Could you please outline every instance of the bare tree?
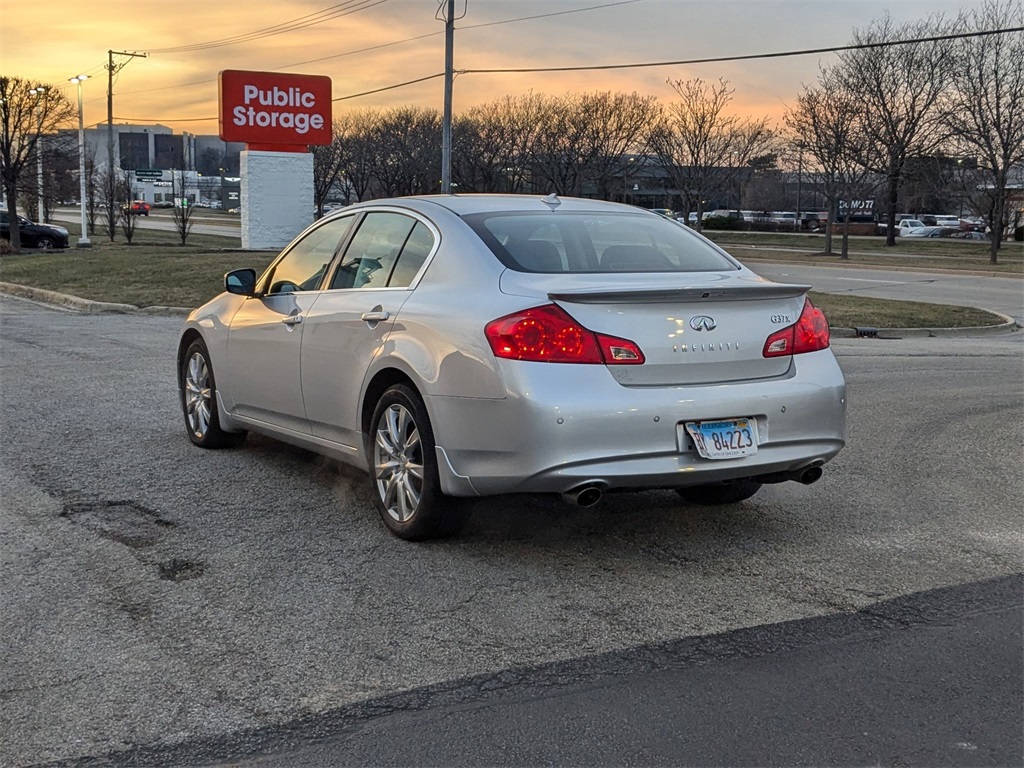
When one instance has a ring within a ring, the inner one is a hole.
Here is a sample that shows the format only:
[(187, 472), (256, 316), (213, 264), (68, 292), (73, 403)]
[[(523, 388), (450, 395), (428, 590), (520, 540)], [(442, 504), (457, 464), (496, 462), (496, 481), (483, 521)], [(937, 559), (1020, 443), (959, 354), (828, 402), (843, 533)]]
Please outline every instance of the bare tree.
[(519, 96), (508, 96), (473, 108), (457, 119), (453, 135), (453, 176), (462, 191), (518, 193), (524, 190), (529, 173), (529, 162), (542, 111), (549, 97), (531, 93)]
[(441, 116), (434, 110), (412, 107), (403, 107), (385, 111), (371, 133), (371, 145), (375, 150), (372, 157), (372, 172), (381, 196), (396, 196), (431, 193), (439, 190), (438, 170), (441, 165), (440, 153), (441, 139)]
[(341, 118), (334, 120), (331, 143), (326, 145), (310, 146), (310, 151), (313, 155), (314, 202), (317, 210), (317, 218), (323, 217), (323, 208), (332, 188), (338, 183), (347, 160), (346, 154), (347, 150), (345, 138), (343, 134), (344, 122)]
[(117, 194), (118, 198), (124, 201), (118, 212), (118, 218), (121, 229), (125, 236), (127, 243), (131, 244), (137, 227), (138, 214), (132, 212), (133, 188), (133, 171), (122, 170), (118, 175), (116, 180)]
[(584, 180), (596, 185), (598, 197), (608, 200), (611, 196), (613, 180), (632, 175), (643, 162), (643, 137), (648, 134), (661, 113), (655, 97), (621, 93), (604, 92), (583, 95), (579, 103), (581, 114), (589, 129), (583, 134), (587, 142), (583, 149), (582, 173)]
[(94, 151), (87, 151), (86, 162), (86, 202), (88, 231), (90, 236), (95, 236), (101, 182)]
[(333, 125), (334, 141), (339, 141), (343, 149), (343, 162), (341, 166), (340, 173), (352, 195), (355, 199), (349, 202), (357, 202), (366, 199), (373, 187), (373, 174), (374, 158), (373, 135), (382, 115), (379, 110), (365, 109), (344, 114), (335, 119)]
[[(843, 54), (835, 73), (846, 90), (858, 95), (864, 126), (869, 139), (864, 162), (887, 177), (887, 246), (895, 245), (895, 222), (901, 182), (908, 158), (933, 153), (944, 139), (945, 131), (939, 106), (951, 72), (949, 44), (946, 40), (854, 49)], [(941, 16), (897, 26), (887, 14), (865, 29), (854, 31), (853, 45), (866, 45), (933, 36), (944, 28)]]
[(583, 104), (580, 96), (569, 94), (560, 99), (541, 96), (536, 107), (537, 128), (531, 148), (530, 161), (535, 187), (538, 182), (543, 185), (543, 191), (552, 192), (562, 195), (581, 195), (584, 179), (584, 166), (588, 159), (586, 134), (588, 129), (583, 113)]
[(55, 208), (64, 201), (78, 197), (78, 185), (77, 174), (78, 170), (77, 143), (66, 132), (53, 137), (46, 144), (46, 152), (44, 156), (44, 220), (50, 223)]
[(0, 76), (0, 178), (9, 210), (11, 247), (14, 252), (20, 251), (21, 241), (17, 215), (17, 197), (22, 177), (27, 168), (34, 168), (42, 134), (53, 133), (70, 122), (76, 113), (70, 102), (56, 86), (37, 86), (19, 77)]
[(187, 180), (187, 172), (171, 170), (171, 184), (173, 204), (171, 209), (173, 222), (182, 246), (184, 246), (193, 226), (192, 215), (195, 207), (194, 202), (190, 197), (190, 189)]
[(787, 110), (784, 119), (793, 141), (805, 155), (810, 158), (821, 185), (821, 191), (829, 207), (828, 223), (826, 228), (825, 253), (832, 254), (832, 231), (840, 204), (844, 202), (844, 223), (842, 243), (842, 259), (848, 259), (849, 223), (853, 199), (863, 197), (863, 191), (871, 171), (862, 162), (868, 141), (864, 124), (864, 117), (857, 94), (848, 89), (835, 69), (822, 68), (816, 86), (804, 86), (793, 107)]
[[(1007, 203), (1009, 178), (1013, 167), (1024, 162), (1024, 32), (1014, 32), (961, 39), (954, 42), (953, 59), (948, 75), (955, 87), (947, 95), (945, 122), (957, 142), (976, 158), (984, 192), (989, 201), (984, 207), (991, 232), (990, 263), (995, 264), (1008, 218)], [(1018, 1), (986, 0), (981, 7), (967, 12), (958, 22), (958, 28), (980, 31), (1024, 26), (1024, 5)]]
[(700, 230), (705, 200), (733, 188), (746, 172), (752, 159), (770, 153), (775, 139), (766, 118), (746, 119), (725, 113), (734, 92), (725, 79), (713, 84), (697, 79), (668, 81), (679, 98), (665, 107), (661, 118), (648, 133), (648, 143), (675, 187), (679, 189), (684, 201), (687, 215), (696, 209), (696, 227)]

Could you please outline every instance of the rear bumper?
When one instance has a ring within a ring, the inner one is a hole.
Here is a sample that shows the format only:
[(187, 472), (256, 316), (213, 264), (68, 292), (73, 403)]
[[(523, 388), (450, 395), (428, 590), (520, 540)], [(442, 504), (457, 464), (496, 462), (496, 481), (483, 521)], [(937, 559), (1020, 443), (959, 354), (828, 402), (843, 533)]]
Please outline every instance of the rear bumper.
[[(435, 434), (442, 489), (450, 495), (467, 496), (527, 492), (564, 492), (584, 484), (595, 484), (605, 489), (678, 487), (794, 470), (831, 460), (845, 445), (845, 382), (830, 349), (798, 356), (786, 376), (752, 382), (680, 387), (622, 387), (604, 368), (501, 361), (508, 394), (503, 400), (432, 397), (426, 399)], [(699, 457), (679, 428), (683, 421), (753, 416), (759, 423), (759, 450), (754, 456), (713, 462)]]

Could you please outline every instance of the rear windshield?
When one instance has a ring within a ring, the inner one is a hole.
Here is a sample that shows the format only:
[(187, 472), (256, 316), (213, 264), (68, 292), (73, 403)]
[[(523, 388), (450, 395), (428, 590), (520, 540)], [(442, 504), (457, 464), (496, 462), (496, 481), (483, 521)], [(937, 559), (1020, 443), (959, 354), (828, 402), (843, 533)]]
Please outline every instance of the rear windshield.
[(464, 219), (506, 266), (517, 271), (548, 273), (662, 272), (693, 272), (735, 270), (739, 267), (684, 226), (659, 216), (627, 213), (557, 212), (546, 213), (505, 212), (468, 215)]

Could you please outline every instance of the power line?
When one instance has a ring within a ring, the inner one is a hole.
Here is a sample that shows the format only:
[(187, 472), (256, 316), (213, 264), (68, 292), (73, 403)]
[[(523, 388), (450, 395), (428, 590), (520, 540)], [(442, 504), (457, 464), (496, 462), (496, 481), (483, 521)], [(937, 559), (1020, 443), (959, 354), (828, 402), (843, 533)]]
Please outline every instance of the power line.
[(416, 79), (372, 90), (340, 97), (333, 98), (332, 102), (342, 101), (396, 89), (445, 76), (444, 71)]
[(137, 123), (158, 124), (168, 122), (176, 123), (191, 122), (208, 122), (212, 120), (217, 120), (218, 116), (199, 118), (177, 118), (173, 119), (161, 118), (160, 119), (150, 118), (127, 117), (115, 116), (114, 120), (131, 121)]
[[(940, 35), (910, 39), (811, 49), (672, 61), (590, 66), (493, 69), (469, 69), (459, 70), (458, 74), (499, 74), (626, 69), (756, 60), (879, 48), (919, 43), (989, 36), (1024, 31), (1024, 27), (1012, 27), (1000, 29)], [(367, 91), (334, 98), (333, 102), (343, 101), (397, 89), (444, 76), (443, 72)], [(165, 119), (146, 122), (185, 122), (185, 120)], [(213, 120), (217, 117), (188, 119), (188, 121)]]
[[(445, 75), (444, 71), (427, 76), (377, 89), (332, 99), (332, 102), (342, 101), (369, 95), (385, 91), (392, 90), (442, 77)], [(171, 122), (175, 123), (184, 122), (200, 122), (220, 119), (218, 115), (213, 117), (199, 118), (175, 119), (162, 118), (158, 119), (152, 118), (135, 118), (117, 117), (118, 120), (133, 120), (139, 122), (154, 123)]]
[(159, 54), (166, 54), (198, 51), (244, 43), (303, 29), (382, 4), (388, 0), (348, 0), (317, 12), (275, 25), (239, 35), (206, 42), (168, 48), (151, 50), (150, 53)]
[[(462, 31), (480, 28), (585, 12), (646, 1), (644, 0), (618, 0), (618, 1), (555, 12), (515, 18), (458, 27)], [(275, 67), (271, 71), (287, 69), (373, 51), (406, 43), (443, 35), (443, 30), (424, 34), (332, 55)], [(207, 79), (202, 81), (194, 81), (175, 85), (118, 93), (122, 96), (214, 83), (217, 79)], [(150, 52), (161, 53), (175, 49), (164, 49)], [(346, 98), (355, 98), (355, 96), (343, 97)], [(393, 87), (402, 87), (401, 84)], [(375, 93), (380, 91), (370, 91)]]
[(598, 5), (581, 8), (567, 10), (511, 19), (461, 26), (456, 27), (460, 31), (462, 31), (506, 24), (516, 22), (547, 18), (572, 14), (580, 12), (595, 10), (618, 6), (631, 4), (639, 2), (644, 2), (644, 0), (619, 0), (616, 2), (611, 2)]
[(587, 71), (644, 68), (766, 59), (879, 48), (901, 45), (979, 37), (1024, 31), (1024, 27), (1012, 27), (1003, 29), (959, 33), (901, 40), (802, 50), (683, 60), (621, 64), (560, 67), (515, 68), (495, 69), (468, 69), (460, 70), (460, 74), (491, 74)]

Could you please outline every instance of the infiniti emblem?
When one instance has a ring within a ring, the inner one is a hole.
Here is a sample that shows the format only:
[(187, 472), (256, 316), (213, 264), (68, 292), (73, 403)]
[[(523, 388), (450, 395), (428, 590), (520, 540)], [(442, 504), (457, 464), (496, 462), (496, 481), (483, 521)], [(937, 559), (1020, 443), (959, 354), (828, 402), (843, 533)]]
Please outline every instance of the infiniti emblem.
[(699, 315), (692, 317), (689, 321), (689, 326), (696, 331), (710, 331), (715, 329), (717, 325), (714, 319), (708, 316)]

